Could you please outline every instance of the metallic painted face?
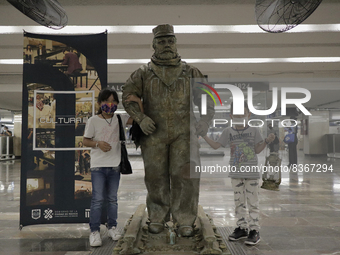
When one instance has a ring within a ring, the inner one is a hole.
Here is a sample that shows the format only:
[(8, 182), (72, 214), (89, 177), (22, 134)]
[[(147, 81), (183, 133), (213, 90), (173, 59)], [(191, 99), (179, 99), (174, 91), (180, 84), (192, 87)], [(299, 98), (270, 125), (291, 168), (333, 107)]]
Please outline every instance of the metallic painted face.
[(164, 37), (156, 38), (155, 41), (154, 47), (155, 51), (155, 55), (158, 59), (169, 60), (175, 58), (177, 54), (177, 51), (176, 40), (174, 36), (168, 36)]

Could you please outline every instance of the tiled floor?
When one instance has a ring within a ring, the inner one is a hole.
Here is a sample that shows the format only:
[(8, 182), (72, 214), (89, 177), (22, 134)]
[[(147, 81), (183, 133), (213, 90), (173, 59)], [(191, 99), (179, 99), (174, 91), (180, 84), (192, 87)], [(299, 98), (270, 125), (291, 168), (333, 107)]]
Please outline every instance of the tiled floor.
[[(340, 160), (323, 157), (305, 157), (299, 151), (299, 163), (332, 164), (334, 171), (322, 173), (283, 173), (279, 192), (265, 190), (261, 189), (260, 198), (261, 218), (260, 222), (262, 241), (254, 247), (244, 247), (250, 255), (260, 254), (267, 255), (291, 255), (340, 254)], [(91, 251), (88, 242), (89, 229), (87, 224), (38, 225), (24, 227), (20, 232), (19, 227), (19, 204), (20, 160), (14, 162), (8, 161), (0, 163), (0, 255), (7, 255), (18, 254), (33, 255), (37, 254), (42, 255), (88, 255)], [(201, 181), (200, 203), (206, 212), (214, 218), (215, 224), (219, 227), (235, 225), (233, 197), (229, 178), (203, 178)], [(133, 167), (135, 170), (133, 175), (122, 177), (119, 193), (119, 225), (123, 226), (125, 222), (133, 213), (139, 204), (145, 203), (146, 192), (143, 177), (143, 165), (140, 157), (131, 157)], [(14, 192), (7, 192), (7, 186), (13, 182), (15, 186)], [(287, 165), (287, 155), (282, 153), (283, 165)], [(260, 157), (260, 162), (264, 160), (263, 153)], [(106, 235), (104, 227), (102, 233)]]

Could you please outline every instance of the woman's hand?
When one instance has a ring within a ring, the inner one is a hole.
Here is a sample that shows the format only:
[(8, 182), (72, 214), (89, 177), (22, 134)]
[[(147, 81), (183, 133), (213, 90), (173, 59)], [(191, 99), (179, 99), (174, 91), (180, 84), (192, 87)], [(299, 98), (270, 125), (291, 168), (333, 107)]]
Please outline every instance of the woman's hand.
[(107, 152), (111, 150), (111, 148), (110, 144), (107, 144), (109, 143), (103, 141), (99, 141), (98, 143), (98, 147), (104, 152)]
[(141, 102), (141, 99), (135, 95), (131, 94), (129, 94), (126, 99), (125, 102), (137, 102), (137, 103)]
[[(125, 102), (137, 102), (139, 106), (141, 112), (144, 113), (143, 103), (142, 102), (141, 98), (140, 98), (137, 96), (133, 94), (128, 94), (126, 99)], [(130, 124), (131, 125), (133, 120), (132, 119), (130, 120), (129, 118), (128, 124)]]

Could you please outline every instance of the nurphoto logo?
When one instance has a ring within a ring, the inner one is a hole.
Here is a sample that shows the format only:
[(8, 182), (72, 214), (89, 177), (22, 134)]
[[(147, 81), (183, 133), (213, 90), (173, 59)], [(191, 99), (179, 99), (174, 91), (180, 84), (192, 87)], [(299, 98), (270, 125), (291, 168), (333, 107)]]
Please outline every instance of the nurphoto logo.
[[(285, 88), (281, 88), (281, 114), (286, 115), (287, 104), (292, 104), (296, 106), (304, 115), (311, 115), (311, 113), (302, 105), (307, 102), (311, 99), (311, 95), (310, 91), (304, 88), (287, 87)], [(272, 105), (270, 109), (264, 110), (258, 110), (254, 108), (253, 101), (253, 88), (248, 86), (247, 91), (247, 102), (249, 111), (255, 115), (265, 116), (273, 113), (276, 111), (278, 103), (278, 88), (273, 86), (272, 90)], [(244, 95), (241, 89), (234, 85), (226, 84), (221, 84), (222, 88), (228, 89), (232, 95), (234, 105), (232, 115), (244, 115)], [(201, 103), (202, 115), (207, 115), (207, 100), (206, 93), (202, 95)], [(294, 99), (287, 98), (287, 93), (300, 93), (306, 96), (304, 98)], [(223, 104), (216, 90), (207, 84), (200, 83), (208, 87), (216, 94), (220, 101), (221, 105)], [(205, 89), (200, 88), (209, 94), (213, 99), (216, 106), (216, 102), (211, 93)]]

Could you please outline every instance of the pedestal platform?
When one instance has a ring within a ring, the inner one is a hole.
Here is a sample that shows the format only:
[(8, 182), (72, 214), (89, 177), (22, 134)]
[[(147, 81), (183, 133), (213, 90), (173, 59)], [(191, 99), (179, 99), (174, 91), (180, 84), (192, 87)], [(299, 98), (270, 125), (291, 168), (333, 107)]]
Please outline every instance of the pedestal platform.
[(217, 229), (212, 220), (203, 210), (202, 206), (199, 206), (198, 211), (198, 216), (195, 223), (194, 233), (194, 237), (182, 237), (177, 234), (176, 226), (173, 225), (172, 222), (168, 222), (164, 231), (158, 234), (149, 233), (148, 228), (148, 216), (146, 210), (146, 205), (142, 204), (137, 209), (135, 213), (131, 217), (124, 228), (124, 233), (113, 250), (113, 254), (141, 254), (145, 255), (172, 254), (185, 254), (192, 255), (203, 254), (226, 255), (232, 254), (229, 251), (220, 234), (217, 233)]

